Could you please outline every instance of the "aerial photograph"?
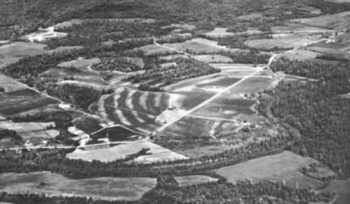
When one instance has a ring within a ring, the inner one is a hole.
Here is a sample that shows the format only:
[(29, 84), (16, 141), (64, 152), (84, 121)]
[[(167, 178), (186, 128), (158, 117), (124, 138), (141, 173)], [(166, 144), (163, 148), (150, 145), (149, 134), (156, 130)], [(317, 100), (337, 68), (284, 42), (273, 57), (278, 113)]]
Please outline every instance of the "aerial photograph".
[(0, 204), (350, 204), (350, 0), (0, 0)]

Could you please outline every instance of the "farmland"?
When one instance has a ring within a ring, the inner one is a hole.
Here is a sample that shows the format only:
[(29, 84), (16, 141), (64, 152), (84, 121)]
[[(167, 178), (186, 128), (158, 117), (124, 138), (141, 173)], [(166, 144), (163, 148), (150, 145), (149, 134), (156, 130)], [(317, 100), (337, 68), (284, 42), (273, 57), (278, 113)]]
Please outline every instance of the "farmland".
[[(303, 168), (308, 168), (312, 164), (317, 163), (317, 161), (310, 158), (304, 158), (300, 156), (294, 154), (290, 152), (284, 152), (280, 154), (263, 157), (232, 166), (223, 168), (216, 171), (218, 174), (227, 178), (231, 182), (236, 183), (236, 182), (248, 179), (256, 182), (260, 180), (272, 180), (282, 182), (282, 181), (291, 186), (303, 188), (312, 187), (310, 188), (317, 189), (323, 186), (322, 181), (308, 177), (301, 173)], [(258, 167), (260, 171), (255, 171)]]
[(155, 187), (156, 183), (156, 179), (146, 178), (98, 178), (75, 180), (68, 179), (60, 175), (54, 174), (47, 172), (35, 172), (28, 174), (0, 174), (1, 180), (0, 186), (1, 192), (6, 192), (10, 194), (19, 194), (23, 193), (38, 194), (44, 194), (48, 196), (59, 196), (63, 195), (66, 197), (89, 197), (95, 200), (137, 200), (145, 193)]
[(5, 0), (0, 5), (0, 170), (0, 202), (23, 203), (159, 203), (298, 203), (342, 201), (348, 198), (348, 193), (341, 189), (347, 187), (349, 176), (349, 101), (346, 96), (350, 93), (349, 79), (350, 41), (350, 5), (348, 1), (328, 0), (247, 0), (221, 1), (203, 0), (173, 1), (148, 0), (142, 1), (78, 0), (58, 2), (51, 0), (32, 0), (21, 3)]

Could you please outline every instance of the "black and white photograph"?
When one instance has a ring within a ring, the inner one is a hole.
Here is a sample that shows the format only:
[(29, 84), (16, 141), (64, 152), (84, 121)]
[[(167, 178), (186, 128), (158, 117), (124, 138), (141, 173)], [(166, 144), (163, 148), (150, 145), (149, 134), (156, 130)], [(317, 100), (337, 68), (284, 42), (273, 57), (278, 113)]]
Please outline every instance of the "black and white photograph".
[(350, 204), (350, 0), (0, 0), (0, 204)]

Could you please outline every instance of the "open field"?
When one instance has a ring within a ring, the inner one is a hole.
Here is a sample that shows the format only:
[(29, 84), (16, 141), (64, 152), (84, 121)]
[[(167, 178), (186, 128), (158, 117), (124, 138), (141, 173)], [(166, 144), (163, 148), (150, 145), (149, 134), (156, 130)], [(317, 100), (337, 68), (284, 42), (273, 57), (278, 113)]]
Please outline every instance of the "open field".
[[(221, 46), (215, 41), (210, 40), (202, 38), (196, 38), (180, 43), (166, 43), (161, 46), (153, 45), (155, 44), (143, 46), (139, 48), (134, 49), (134, 51), (141, 51), (145, 53), (145, 55), (159, 55), (172, 54), (176, 53), (173, 49), (183, 52), (188, 52), (200, 54), (201, 53), (216, 53), (218, 52), (227, 50), (226, 46)], [(168, 47), (172, 49), (168, 49), (165, 47)]]
[(87, 59), (80, 57), (76, 59), (71, 61), (63, 62), (57, 65), (59, 67), (64, 68), (68, 68), (72, 67), (77, 68), (77, 69), (82, 71), (83, 72), (93, 72), (93, 71), (88, 69), (88, 67), (94, 64), (100, 63), (102, 61), (98, 58), (95, 58)]
[(273, 86), (278, 79), (273, 76), (269, 75), (271, 76), (266, 76), (258, 77), (260, 76), (252, 77), (246, 80), (232, 89), (226, 94), (230, 95), (235, 95), (247, 93), (257, 93), (270, 88)]
[(293, 23), (287, 23), (286, 25), (280, 26), (275, 26), (271, 28), (273, 34), (284, 34), (293, 33), (304, 34), (306, 35), (316, 33), (314, 34), (325, 33), (331, 33), (335, 31), (333, 30), (322, 27), (312, 26), (307, 26), (303, 24)]
[(13, 130), (19, 133), (23, 132), (27, 132), (40, 131), (48, 129), (50, 127), (54, 127), (55, 125), (55, 123), (51, 122), (47, 123), (31, 122), (20, 122), (16, 123), (8, 121), (0, 121), (0, 128), (5, 129)]
[[(234, 132), (234, 130), (238, 128), (238, 124), (233, 120), (225, 120), (225, 118), (216, 118), (215, 115), (206, 117), (204, 116), (199, 116), (193, 115), (195, 116), (187, 116), (178, 121), (172, 125), (168, 127), (161, 132), (160, 133), (165, 136), (164, 140), (170, 140), (168, 141), (175, 140), (173, 141), (180, 140), (191, 140), (202, 139), (206, 140), (219, 134), (224, 130), (230, 132)], [(173, 136), (174, 138), (169, 137)]]
[(180, 187), (185, 186), (196, 185), (204, 183), (216, 182), (218, 179), (213, 178), (208, 176), (198, 175), (193, 175), (189, 176), (182, 176), (174, 177), (177, 183), (178, 183)]
[(32, 90), (28, 89), (22, 89), (24, 90), (19, 90), (6, 93), (0, 93), (0, 113), (4, 114), (5, 115), (10, 115), (17, 114), (22, 112), (31, 110), (52, 104), (59, 102), (55, 100), (39, 94)]
[(78, 149), (73, 152), (66, 155), (67, 158), (72, 159), (79, 159), (91, 162), (95, 160), (103, 162), (110, 162), (118, 160), (127, 158), (127, 157), (138, 153), (143, 150), (148, 150), (146, 154), (137, 156), (137, 157), (127, 162), (134, 163), (140, 163), (145, 164), (157, 162), (171, 161), (178, 160), (182, 160), (187, 159), (187, 157), (155, 144), (150, 142), (144, 141), (135, 141), (133, 142), (127, 142), (108, 147), (108, 145), (86, 147), (82, 150)]
[(216, 41), (214, 41), (202, 38), (196, 38), (180, 43), (165, 43), (164, 46), (181, 51), (187, 51), (193, 53), (215, 53), (226, 50), (228, 49), (224, 46), (220, 46)]
[(10, 194), (21, 194), (30, 193), (39, 195), (44, 194), (48, 196), (83, 197), (91, 198), (94, 200), (108, 200), (112, 201), (121, 200), (139, 200), (143, 194), (155, 187), (156, 183), (156, 179), (139, 177), (140, 178), (113, 178), (103, 177), (87, 179), (74, 180), (66, 178), (60, 175), (47, 172), (35, 172), (33, 173), (20, 174), (10, 173), (0, 174), (0, 191), (9, 193)]
[(0, 69), (10, 64), (14, 63), (18, 61), (22, 58), (26, 56), (33, 56), (43, 54), (47, 51), (43, 50), (47, 47), (46, 46), (45, 44), (34, 43), (20, 42), (16, 42), (8, 44), (7, 44), (0, 46)]
[(256, 113), (253, 109), (253, 105), (255, 104), (255, 100), (243, 99), (236, 98), (236, 99), (232, 98), (220, 97), (222, 98), (218, 98), (205, 106), (195, 111), (192, 115), (198, 116), (209, 117), (215, 117), (225, 119), (233, 119), (238, 116), (243, 115), (251, 116), (255, 114)]
[(255, 159), (231, 166), (222, 168), (216, 171), (220, 175), (225, 177), (231, 182), (235, 183), (235, 182), (248, 179), (256, 182), (260, 180), (267, 180), (279, 182), (284, 182), (288, 185), (296, 187), (305, 188), (310, 187), (316, 189), (322, 187), (323, 183), (319, 180), (308, 177), (301, 173), (302, 168), (307, 168), (310, 164), (320, 163), (313, 159), (307, 157), (303, 157), (287, 151), (283, 152), (275, 155), (266, 156)]
[(289, 52), (282, 55), (282, 56), (291, 60), (306, 60), (315, 59), (318, 55), (319, 57), (320, 53), (312, 51), (307, 50), (303, 50), (299, 49), (298, 50)]
[(152, 44), (149, 45), (146, 45), (139, 48), (136, 48), (132, 51), (141, 51), (147, 56), (149, 56), (164, 55), (169, 54), (175, 54), (176, 52), (172, 50), (167, 49), (163, 47), (160, 47), (156, 45)]
[(2, 87), (3, 88), (5, 92), (10, 92), (19, 90), (24, 89), (26, 88), (13, 79), (6, 76), (1, 73), (0, 74), (0, 87)]
[(273, 49), (278, 48), (287, 49), (291, 49), (303, 46), (304, 45), (309, 44), (315, 41), (316, 40), (309, 39), (304, 36), (299, 35), (295, 34), (285, 34), (287, 35), (282, 35), (278, 37), (271, 39), (261, 39), (249, 40), (243, 43), (248, 46), (253, 48), (262, 49)]
[(227, 28), (218, 27), (213, 30), (209, 32), (205, 33), (206, 36), (214, 38), (219, 38), (224, 37), (231, 36), (235, 35), (233, 34), (235, 33), (227, 32)]
[(349, 25), (350, 12), (348, 11), (346, 12), (339, 13), (328, 15), (324, 15), (316, 17), (308, 18), (294, 19), (293, 21), (298, 23), (305, 24), (313, 26), (324, 27), (331, 29), (339, 29), (348, 27)]
[(80, 25), (84, 23), (93, 22), (100, 22), (102, 23), (108, 21), (122, 22), (131, 23), (139, 22), (140, 23), (155, 23), (156, 21), (155, 19), (137, 18), (103, 18), (105, 19), (99, 18), (92, 18), (88, 19), (73, 19), (66, 21), (58, 23), (53, 26), (55, 30), (60, 30), (69, 28), (75, 25)]
[(55, 27), (49, 27), (45, 29), (40, 29), (39, 31), (32, 33), (29, 34), (22, 37), (22, 40), (25, 40), (31, 42), (44, 42), (50, 39), (57, 38), (62, 38), (67, 36), (67, 33), (60, 32), (56, 32), (54, 28)]

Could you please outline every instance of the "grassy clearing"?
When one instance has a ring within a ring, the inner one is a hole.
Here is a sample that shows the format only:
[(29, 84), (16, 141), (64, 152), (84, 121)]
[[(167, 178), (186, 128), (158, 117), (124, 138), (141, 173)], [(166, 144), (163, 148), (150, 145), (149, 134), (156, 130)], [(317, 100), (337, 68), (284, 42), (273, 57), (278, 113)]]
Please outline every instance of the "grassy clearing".
[(63, 62), (57, 65), (58, 67), (65, 68), (69, 68), (73, 67), (78, 69), (79, 70), (87, 72), (91, 72), (91, 70), (88, 70), (88, 67), (94, 64), (100, 63), (102, 61), (98, 58), (96, 58), (86, 59), (82, 57), (80, 57), (76, 59), (75, 60)]
[(196, 60), (197, 60), (207, 63), (231, 63), (234, 61), (231, 58), (223, 55), (213, 54), (215, 55), (198, 55), (194, 56)]
[(303, 46), (305, 44), (309, 44), (315, 41), (310, 39), (305, 38), (305, 36), (291, 35), (287, 35), (285, 36), (281, 36), (280, 38), (266, 39), (260, 39), (250, 40), (243, 42), (249, 47), (259, 49), (264, 49), (268, 50), (275, 49), (290, 49)]
[(350, 14), (350, 12), (346, 11), (348, 12), (343, 12), (330, 15), (324, 15), (316, 17), (309, 18), (295, 19), (297, 20), (293, 20), (298, 23), (305, 24), (313, 26), (323, 27), (332, 29), (336, 29), (345, 28), (349, 25), (349, 21), (348, 21)]
[(87, 179), (74, 180), (66, 178), (58, 174), (54, 174), (47, 172), (33, 172), (35, 173), (20, 174), (10, 173), (0, 174), (0, 188), (2, 192), (6, 192), (10, 194), (24, 194), (28, 193), (37, 194), (45, 194), (50, 197), (51, 196), (80, 197), (86, 197), (91, 198), (94, 200), (137, 200), (141, 198), (143, 194), (155, 187), (157, 179), (140, 177), (136, 178), (129, 177), (127, 178), (113, 178), (103, 177)]
[(215, 179), (213, 178), (208, 176), (198, 175), (192, 175), (190, 176), (184, 176), (174, 177), (174, 178), (179, 185), (181, 187), (185, 186), (196, 185), (206, 183), (215, 182), (219, 179)]
[(235, 33), (227, 32), (228, 29), (226, 28), (218, 27), (213, 30), (204, 34), (207, 36), (213, 38), (218, 38), (231, 36), (235, 35), (233, 34)]
[(257, 93), (267, 89), (273, 85), (273, 83), (278, 79), (275, 79), (271, 76), (264, 76), (260, 77), (256, 76), (258, 77), (253, 77), (249, 78), (238, 85), (229, 91), (228, 95), (232, 95), (248, 93)]
[(137, 155), (136, 158), (132, 158), (127, 162), (134, 163), (147, 164), (152, 163), (188, 159), (184, 156), (162, 147), (153, 143), (145, 141), (135, 141), (133, 142), (122, 143), (111, 147), (107, 146), (95, 147), (90, 149), (82, 150), (78, 149), (73, 152), (66, 155), (68, 159), (82, 160), (90, 162), (95, 161), (93, 160), (104, 162), (112, 162), (117, 160), (126, 159), (131, 156), (137, 154), (142, 151), (147, 150), (145, 154)]
[(144, 53), (144, 55), (149, 56), (154, 56), (161, 55), (172, 54), (176, 53), (175, 51), (167, 49), (168, 48), (160, 47), (156, 45), (150, 44), (152, 45), (147, 45), (137, 48), (133, 49), (134, 52), (136, 52), (140, 51)]
[(34, 43), (22, 42), (16, 42), (8, 44), (1, 46), (0, 47), (0, 69), (10, 64), (14, 63), (18, 61), (22, 58), (28, 56), (33, 56), (43, 54), (46, 52), (45, 48), (47, 48), (45, 44)]
[(350, 180), (333, 180), (335, 181), (331, 181), (331, 182), (324, 190), (323, 188), (322, 192), (330, 193), (328, 192), (336, 193), (337, 195), (337, 197), (333, 203), (336, 204), (348, 204), (348, 203), (350, 199)]
[(190, 52), (193, 53), (218, 53), (218, 52), (227, 50), (228, 49), (224, 46), (221, 46), (215, 41), (210, 40), (202, 38), (194, 38), (196, 39), (191, 39), (191, 40), (180, 43), (175, 43), (169, 44), (167, 43), (163, 45), (177, 50)]
[(15, 123), (8, 121), (0, 121), (0, 128), (5, 129), (13, 130), (19, 133), (27, 132), (40, 131), (48, 129), (50, 127), (54, 127), (55, 125), (55, 123), (51, 122), (47, 123), (31, 122)]
[(303, 50), (299, 49), (298, 50), (291, 52), (286, 53), (282, 55), (282, 56), (291, 60), (306, 60), (315, 59), (318, 55), (319, 57), (320, 53), (307, 50)]
[(256, 101), (254, 100), (242, 99), (235, 98), (237, 99), (222, 97), (218, 98), (212, 102), (194, 112), (193, 115), (207, 117), (215, 117), (225, 119), (233, 119), (240, 115), (246, 115), (251, 116), (256, 114), (252, 107), (255, 103)]
[(293, 186), (305, 187), (309, 186), (313, 188), (318, 188), (322, 186), (322, 182), (319, 181), (306, 176), (301, 173), (302, 168), (309, 167), (310, 164), (318, 163), (318, 161), (307, 157), (303, 157), (295, 154), (291, 152), (286, 151), (279, 154), (275, 155), (266, 156), (255, 159), (231, 166), (222, 168), (216, 171), (219, 175), (223, 176), (233, 183), (244, 180), (248, 179), (256, 182), (263, 180), (269, 180), (279, 182), (285, 182), (290, 185)]

